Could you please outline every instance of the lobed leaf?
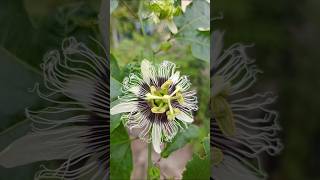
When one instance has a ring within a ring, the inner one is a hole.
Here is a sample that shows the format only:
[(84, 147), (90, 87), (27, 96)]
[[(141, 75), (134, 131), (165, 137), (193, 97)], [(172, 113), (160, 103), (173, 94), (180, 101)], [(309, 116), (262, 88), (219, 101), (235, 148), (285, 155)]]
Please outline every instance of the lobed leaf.
[(210, 29), (210, 4), (206, 1), (194, 1), (189, 5), (187, 7), (186, 12), (182, 15), (175, 18), (174, 17), (174, 21), (178, 28), (178, 33), (176, 37), (178, 40), (186, 43), (191, 45), (192, 54), (197, 58), (205, 61), (209, 63), (210, 57), (210, 34), (208, 33)]
[[(211, 174), (210, 155), (209, 153), (206, 154), (204, 158), (200, 158), (200, 156), (196, 153), (194, 153), (192, 158), (187, 164), (186, 169), (183, 173), (183, 180), (196, 180), (194, 179), (201, 180), (205, 180), (209, 179)], [(203, 141), (203, 147), (205, 152), (209, 152), (209, 146), (208, 148), (209, 141), (209, 137), (205, 137)]]
[(132, 154), (129, 136), (124, 126), (118, 126), (113, 132), (111, 135), (110, 152), (110, 179), (119, 180), (129, 180), (131, 175), (131, 172), (133, 168)]
[(199, 128), (198, 127), (194, 125), (190, 125), (187, 129), (178, 133), (172, 141), (173, 142), (168, 143), (163, 151), (162, 150), (161, 156), (165, 158), (166, 158), (173, 152), (183, 147), (192, 140), (198, 137), (199, 132)]

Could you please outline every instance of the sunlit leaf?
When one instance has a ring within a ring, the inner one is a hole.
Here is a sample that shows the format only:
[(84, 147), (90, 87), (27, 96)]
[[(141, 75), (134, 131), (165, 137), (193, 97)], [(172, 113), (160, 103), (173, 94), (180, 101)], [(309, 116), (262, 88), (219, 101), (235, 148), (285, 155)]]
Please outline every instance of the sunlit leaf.
[[(112, 100), (111, 107), (119, 103), (117, 99), (117, 98), (121, 93), (121, 83), (115, 79), (111, 76), (110, 79), (110, 99)], [(120, 125), (121, 121), (120, 117), (122, 116), (119, 114), (115, 114), (117, 115), (110, 115), (110, 133), (111, 133)]]
[[(180, 16), (176, 17), (174, 20), (178, 28), (178, 33), (176, 37), (179, 41), (184, 42), (191, 45), (192, 54), (197, 58), (205, 61), (209, 62), (210, 58), (210, 34), (205, 32), (210, 29), (210, 4), (206, 1), (194, 1), (189, 5), (188, 5), (185, 13)], [(198, 31), (201, 30), (207, 30), (205, 31)]]

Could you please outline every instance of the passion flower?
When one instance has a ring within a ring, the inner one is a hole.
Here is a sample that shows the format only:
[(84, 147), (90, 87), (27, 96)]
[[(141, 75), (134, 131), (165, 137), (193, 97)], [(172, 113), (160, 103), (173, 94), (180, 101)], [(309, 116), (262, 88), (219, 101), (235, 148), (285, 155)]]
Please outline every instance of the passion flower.
[(261, 153), (266, 153), (270, 155), (274, 155), (280, 152), (283, 146), (278, 136), (280, 128), (277, 121), (278, 117), (277, 111), (271, 110), (267, 107), (276, 100), (271, 92), (260, 94), (259, 93), (251, 95), (248, 91), (257, 80), (256, 74), (261, 72), (256, 66), (253, 60), (248, 57), (245, 51), (247, 47), (241, 44), (234, 44), (222, 53), (223, 45), (223, 33), (216, 31), (213, 35), (213, 52), (211, 74), (211, 109), (213, 114), (211, 121), (211, 130), (212, 164), (212, 176), (214, 180), (233, 179), (263, 179), (267, 176), (263, 171), (260, 163), (261, 159), (260, 157)]
[(140, 130), (139, 137), (147, 142), (153, 141), (152, 142), (154, 149), (157, 153), (161, 153), (161, 145), (164, 141), (169, 142), (176, 135), (179, 129), (187, 127), (187, 125), (193, 122), (193, 112), (197, 110), (197, 102), (196, 91), (193, 90), (189, 91), (191, 84), (187, 76), (180, 76), (180, 72), (176, 70), (176, 65), (173, 63), (168, 61), (164, 61), (160, 64), (154, 65), (147, 60), (143, 60), (141, 64), (141, 74), (136, 74), (132, 73), (123, 80), (123, 85), (122, 90), (123, 96), (119, 97), (119, 103), (111, 108), (111, 115), (116, 114), (123, 113), (121, 118), (130, 130), (136, 128)]

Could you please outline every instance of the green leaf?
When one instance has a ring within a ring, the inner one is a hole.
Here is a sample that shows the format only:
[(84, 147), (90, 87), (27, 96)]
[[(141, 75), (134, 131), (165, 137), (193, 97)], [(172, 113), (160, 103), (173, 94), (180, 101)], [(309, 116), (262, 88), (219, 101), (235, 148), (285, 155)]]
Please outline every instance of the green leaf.
[(120, 126), (111, 134), (110, 163), (110, 179), (117, 180), (129, 180), (131, 175), (132, 167), (133, 169), (132, 155), (129, 136), (124, 126)]
[(148, 168), (148, 172), (150, 179), (151, 180), (159, 180), (160, 178), (160, 169), (158, 167), (152, 166), (149, 170)]
[(111, 0), (110, 3), (110, 14), (112, 14), (112, 13), (118, 6), (118, 0)]
[[(197, 30), (200, 28), (205, 29), (209, 29), (210, 27), (210, 5), (208, 2), (200, 0), (201, 1), (194, 1), (190, 4), (188, 5), (185, 13), (180, 16), (176, 17), (175, 21), (180, 25), (178, 26), (184, 29), (179, 29), (179, 31), (187, 33), (188, 30)], [(187, 24), (182, 24), (182, 23), (186, 23)]]
[(40, 82), (41, 78), (40, 74), (29, 66), (25, 64), (19, 59), (6, 50), (0, 47), (0, 58), (1, 56), (0, 65), (0, 83), (2, 84), (0, 90), (0, 97), (1, 101), (0, 106), (0, 117), (1, 121), (0, 126), (0, 132), (7, 128), (9, 126), (13, 125), (21, 120), (25, 119), (24, 112), (25, 108), (37, 103), (39, 99), (37, 94), (29, 92), (27, 91), (32, 88), (36, 82)]
[(111, 76), (120, 82), (122, 81), (121, 71), (119, 66), (117, 60), (113, 54), (110, 54), (110, 72)]
[[(96, 19), (96, 10), (87, 4), (90, 2), (68, 3), (63, 3), (60, 1), (52, 1), (48, 4), (49, 1), (39, 1), (39, 2), (27, 0), (0, 0), (0, 45), (19, 58), (36, 68), (40, 68), (39, 64), (42, 63), (43, 56), (46, 52), (54, 47), (60, 47), (63, 39), (69, 36), (73, 36), (79, 39), (83, 42), (89, 42), (94, 43), (87, 37), (91, 36), (97, 39), (97, 35), (94, 26), (97, 26)], [(33, 7), (32, 3), (38, 3), (37, 7), (41, 7), (41, 4), (47, 4), (46, 8), (42, 9)], [(30, 11), (35, 11), (42, 14), (35, 18), (28, 15), (34, 15), (34, 12), (30, 14)], [(29, 14), (27, 12), (26, 7), (27, 7)], [(94, 44), (95, 48), (98, 45)]]
[[(110, 54), (110, 72), (111, 76), (110, 81), (111, 82), (110, 89), (110, 96), (113, 101), (111, 104), (111, 108), (112, 107), (120, 102), (117, 99), (118, 96), (121, 95), (121, 86), (122, 86), (120, 82), (118, 82), (122, 80), (120, 68), (119, 67), (116, 59), (113, 54)], [(121, 115), (119, 114), (115, 114), (117, 115), (111, 115), (110, 118), (110, 132), (112, 133), (121, 123)]]
[(209, 62), (210, 60), (210, 35), (208, 31), (203, 30), (210, 30), (210, 4), (206, 1), (194, 1), (189, 5), (188, 5), (185, 13), (178, 17), (174, 18), (174, 20), (178, 28), (178, 33), (176, 37), (177, 40), (184, 42), (191, 45), (192, 54), (197, 58)]
[[(206, 180), (210, 179), (211, 172), (210, 155), (209, 153), (206, 154), (204, 158), (200, 158), (198, 154), (196, 153), (194, 153), (192, 158), (187, 164), (186, 169), (183, 173), (183, 180), (196, 180), (194, 179), (201, 180)], [(205, 152), (209, 152), (209, 137), (205, 137), (203, 141), (203, 147)]]
[(176, 136), (172, 141), (173, 142), (168, 143), (163, 151), (162, 150), (161, 156), (165, 158), (166, 158), (173, 152), (183, 147), (192, 140), (198, 137), (199, 132), (199, 128), (198, 127), (194, 125), (191, 125), (184, 131), (179, 132)]
[[(110, 115), (110, 133), (112, 133), (121, 123), (121, 114), (118, 114), (114, 115)], [(117, 101), (113, 101), (111, 104), (111, 108), (112, 107), (118, 104), (119, 102), (119, 100), (115, 100)]]
[(206, 137), (204, 138), (202, 143), (203, 143), (204, 150), (207, 156), (208, 155), (210, 154), (210, 138), (208, 137)]
[(172, 46), (173, 45), (169, 42), (165, 41), (166, 42), (162, 42), (160, 45), (159, 50), (160, 52), (160, 50), (165, 52), (169, 50)]
[(117, 115), (110, 115), (110, 133), (111, 133), (120, 125), (122, 121), (121, 120), (121, 115), (119, 114), (115, 114)]
[[(0, 83), (3, 85), (0, 89), (0, 97), (1, 101), (0, 106), (0, 117), (1, 121), (0, 126), (0, 151), (6, 147), (14, 140), (22, 136), (27, 133), (30, 129), (30, 121), (25, 119), (24, 113), (24, 109), (28, 106), (35, 105), (38, 101), (38, 96), (34, 93), (28, 92), (28, 89), (32, 87), (36, 81), (40, 81), (41, 76), (38, 72), (26, 64), (6, 50), (0, 47)], [(35, 170), (39, 167), (39, 163), (35, 164), (27, 165), (9, 169), (0, 167), (0, 179), (8, 179), (9, 176), (11, 180), (29, 179), (33, 179)]]
[(222, 95), (218, 95), (214, 97), (213, 97), (211, 101), (211, 109), (219, 126), (224, 135), (229, 136), (234, 136), (236, 129), (232, 111), (230, 106), (226, 100)]
[(110, 79), (110, 97), (111, 101), (115, 100), (120, 94), (121, 96), (121, 91), (122, 85), (121, 83), (111, 76)]
[(47, 51), (53, 47), (59, 47), (62, 39), (62, 37), (57, 37), (53, 32), (58, 29), (57, 24), (50, 24), (47, 22), (55, 20), (55, 16), (46, 14), (49, 9), (42, 9), (41, 12), (44, 13), (41, 17), (43, 19), (47, 18), (45, 22), (41, 22), (35, 23), (33, 17), (28, 16), (34, 13), (27, 13), (32, 7), (31, 2), (22, 0), (17, 0), (13, 1), (9, 0), (2, 0), (0, 3), (0, 45), (6, 49), (19, 58), (30, 64), (36, 68), (40, 67), (39, 65), (42, 61), (42, 57)]
[(210, 167), (210, 160), (209, 156), (205, 157), (205, 159), (201, 159), (197, 154), (193, 154), (192, 160), (189, 161), (186, 167), (186, 169), (183, 173), (183, 180), (196, 180), (194, 179), (201, 180), (206, 180), (210, 179), (210, 172), (211, 174)]

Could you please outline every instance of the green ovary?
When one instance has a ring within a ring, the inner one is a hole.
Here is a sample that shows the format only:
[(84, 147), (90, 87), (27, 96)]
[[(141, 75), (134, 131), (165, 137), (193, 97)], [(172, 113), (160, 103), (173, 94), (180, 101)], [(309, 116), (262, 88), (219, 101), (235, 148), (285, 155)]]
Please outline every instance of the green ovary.
[(151, 106), (151, 112), (154, 113), (166, 113), (168, 121), (169, 120), (174, 120), (176, 116), (180, 114), (182, 112), (177, 108), (173, 108), (171, 104), (172, 100), (176, 100), (181, 104), (185, 102), (181, 93), (181, 88), (177, 85), (176, 88), (173, 93), (169, 94), (168, 90), (169, 90), (170, 85), (172, 85), (172, 80), (167, 80), (166, 82), (161, 85), (160, 89), (158, 89), (154, 86), (150, 86), (150, 93), (147, 94), (146, 97)]

